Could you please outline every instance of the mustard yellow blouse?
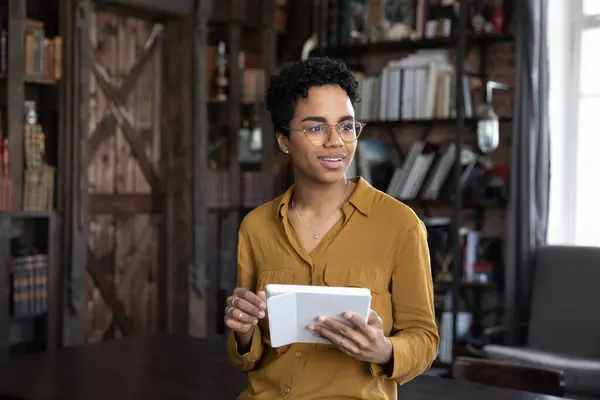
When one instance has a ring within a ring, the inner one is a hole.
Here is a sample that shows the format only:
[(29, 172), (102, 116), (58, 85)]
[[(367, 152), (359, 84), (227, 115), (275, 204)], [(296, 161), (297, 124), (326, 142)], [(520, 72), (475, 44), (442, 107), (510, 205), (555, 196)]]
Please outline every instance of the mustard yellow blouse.
[(372, 187), (363, 178), (356, 178), (357, 188), (343, 207), (344, 217), (325, 235), (317, 248), (310, 255), (304, 250), (286, 216), (293, 187), (281, 196), (255, 209), (244, 218), (239, 231), (237, 285), (259, 292), (269, 283), (366, 287), (372, 291), (372, 307), (383, 320), (385, 332), (393, 343), (393, 361), (384, 366), (357, 361), (340, 351), (336, 346), (320, 344), (294, 344), (275, 349), (270, 347), (268, 318), (261, 319), (253, 334), (250, 350), (245, 354), (240, 354), (233, 332), (228, 336), (228, 355), (238, 369), (248, 373), (249, 384), (238, 400), (303, 399), (397, 399), (397, 384), (406, 383), (429, 368), (436, 355), (439, 339), (434, 315), (433, 292), (430, 261), (424, 225), (409, 207)]

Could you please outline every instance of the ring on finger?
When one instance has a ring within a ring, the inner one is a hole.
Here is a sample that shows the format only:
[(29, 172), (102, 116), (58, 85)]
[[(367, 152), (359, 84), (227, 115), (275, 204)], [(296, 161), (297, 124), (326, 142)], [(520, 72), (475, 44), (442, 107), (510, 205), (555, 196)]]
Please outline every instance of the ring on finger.
[(228, 307), (226, 311), (226, 316), (228, 316), (233, 309), (235, 307)]
[(240, 312), (237, 317), (239, 319), (237, 320), (242, 320), (243, 316), (243, 314), (244, 313)]
[(234, 307), (235, 307), (235, 303), (239, 298), (240, 297), (236, 296), (232, 299), (231, 306)]
[(339, 343), (339, 346), (342, 347), (344, 340), (344, 338), (342, 338)]

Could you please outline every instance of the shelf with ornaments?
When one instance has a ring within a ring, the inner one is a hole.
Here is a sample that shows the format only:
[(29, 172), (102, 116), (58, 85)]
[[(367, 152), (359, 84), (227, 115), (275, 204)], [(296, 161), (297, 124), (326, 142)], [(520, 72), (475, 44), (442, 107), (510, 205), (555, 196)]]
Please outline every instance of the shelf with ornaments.
[[(206, 170), (205, 183), (210, 189), (205, 196), (208, 230), (216, 233), (207, 239), (209, 251), (208, 258), (215, 269), (211, 276), (227, 275), (220, 279), (221, 285), (216, 296), (216, 304), (221, 304), (234, 287), (236, 281), (226, 278), (236, 276), (225, 254), (235, 254), (237, 231), (241, 220), (249, 210), (273, 198), (279, 190), (275, 183), (275, 142), (269, 118), (264, 105), (265, 77), (274, 73), (277, 65), (277, 35), (274, 24), (276, 9), (275, 0), (251, 0), (245, 1), (223, 2), (216, 6), (210, 22), (204, 61), (206, 68), (207, 113), (208, 117)], [(224, 333), (223, 324), (216, 327), (217, 332)], [(223, 321), (221, 316), (215, 321)]]
[(66, 157), (59, 157), (59, 143), (65, 138), (60, 136), (64, 106), (62, 34), (59, 24), (59, 0), (7, 0), (0, 3), (0, 90), (2, 94), (0, 105), (0, 364), (12, 357), (23, 352), (55, 349), (58, 345), (58, 321), (59, 301), (57, 263), (60, 246), (60, 231), (61, 219), (57, 187), (57, 168)]

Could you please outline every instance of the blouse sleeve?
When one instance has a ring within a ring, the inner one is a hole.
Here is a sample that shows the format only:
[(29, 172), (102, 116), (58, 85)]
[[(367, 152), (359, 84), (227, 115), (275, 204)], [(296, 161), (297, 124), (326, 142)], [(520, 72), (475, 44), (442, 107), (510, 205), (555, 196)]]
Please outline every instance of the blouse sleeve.
[(370, 364), (370, 370), (373, 376), (383, 376), (403, 384), (415, 378), (429, 368), (435, 358), (439, 344), (439, 335), (436, 324), (433, 296), (433, 286), (426, 228), (419, 219), (416, 225), (405, 236), (395, 255), (395, 266), (392, 275), (391, 292), (393, 315), (393, 325), (390, 339), (393, 346), (392, 358), (387, 365)]
[[(244, 372), (248, 372), (255, 369), (263, 354), (263, 345), (261, 329), (255, 325), (249, 350), (243, 354), (240, 354), (239, 345), (237, 342), (234, 332), (230, 331), (228, 338), (228, 356), (238, 370)], [(254, 291), (256, 286), (256, 269), (250, 251), (250, 246), (248, 245), (247, 230), (242, 222), (238, 235), (238, 254), (237, 277), (237, 287), (242, 287)]]

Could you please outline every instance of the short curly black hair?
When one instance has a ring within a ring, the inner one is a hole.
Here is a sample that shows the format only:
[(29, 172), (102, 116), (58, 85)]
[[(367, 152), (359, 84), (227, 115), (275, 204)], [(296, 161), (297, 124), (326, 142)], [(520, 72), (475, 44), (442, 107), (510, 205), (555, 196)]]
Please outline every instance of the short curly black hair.
[(295, 108), (298, 100), (301, 96), (307, 98), (309, 89), (314, 86), (333, 85), (339, 85), (347, 94), (353, 104), (359, 101), (358, 81), (354, 73), (341, 60), (325, 57), (314, 57), (306, 60), (287, 63), (283, 65), (279, 72), (271, 77), (270, 84), (266, 92), (266, 107), (270, 112), (273, 125), (275, 131), (287, 135), (287, 128), (294, 117)]

